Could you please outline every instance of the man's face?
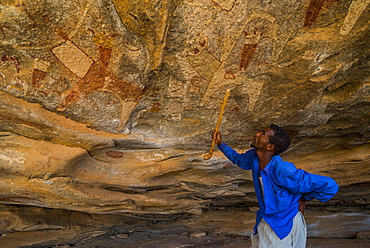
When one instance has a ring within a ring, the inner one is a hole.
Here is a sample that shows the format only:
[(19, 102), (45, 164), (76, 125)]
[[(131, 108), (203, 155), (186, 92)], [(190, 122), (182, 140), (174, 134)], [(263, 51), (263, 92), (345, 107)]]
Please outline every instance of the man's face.
[(252, 147), (259, 148), (265, 148), (269, 143), (270, 145), (270, 141), (269, 137), (274, 135), (274, 134), (273, 130), (269, 127), (266, 127), (264, 130), (258, 133), (256, 133), (254, 138), (250, 146)]

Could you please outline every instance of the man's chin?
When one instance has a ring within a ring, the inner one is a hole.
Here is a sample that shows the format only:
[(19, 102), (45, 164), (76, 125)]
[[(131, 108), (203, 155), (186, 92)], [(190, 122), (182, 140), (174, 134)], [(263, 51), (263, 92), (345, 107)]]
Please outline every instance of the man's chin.
[(252, 143), (251, 142), (250, 147), (256, 148), (256, 146)]

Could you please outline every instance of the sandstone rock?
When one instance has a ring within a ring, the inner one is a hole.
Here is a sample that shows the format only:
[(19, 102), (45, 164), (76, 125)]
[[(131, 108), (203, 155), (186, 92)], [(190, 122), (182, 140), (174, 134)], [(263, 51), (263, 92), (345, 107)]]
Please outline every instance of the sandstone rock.
[[(333, 177), (341, 187), (339, 193), (328, 203), (309, 202), (309, 206), (315, 210), (367, 213), (369, 209), (370, 104), (369, 65), (369, 1), (237, 1), (233, 0), (193, 1), (134, 1), (112, 0), (83, 1), (7, 0), (0, 3), (0, 203), (9, 206), (39, 207), (45, 209), (80, 212), (87, 224), (92, 221), (84, 215), (107, 214), (146, 219), (152, 221), (202, 217), (208, 212), (238, 207), (242, 211), (255, 210), (257, 206), (250, 172), (241, 170), (227, 160), (216, 148), (211, 160), (202, 159), (211, 144), (210, 135), (215, 126), (225, 89), (231, 90), (221, 126), (224, 141), (239, 151), (249, 150), (249, 140), (256, 132), (273, 122), (287, 129), (293, 138), (291, 148), (281, 156), (308, 171)], [(22, 219), (6, 208), (1, 215), (5, 221), (0, 233), (18, 240), (17, 231), (36, 232), (39, 241), (43, 229), (66, 231), (66, 239), (80, 239), (59, 222), (40, 222)], [(86, 232), (92, 235), (101, 235), (95, 226)], [(231, 225), (218, 233), (236, 233)], [(358, 226), (348, 226), (352, 236)], [(245, 219), (240, 225), (252, 223)]]
[(129, 237), (129, 235), (127, 234), (117, 234), (117, 237), (123, 239), (125, 239)]
[(203, 237), (207, 235), (205, 232), (197, 232), (190, 234), (190, 237), (194, 238), (198, 238)]
[(356, 234), (356, 238), (359, 239), (370, 239), (370, 232), (359, 232)]

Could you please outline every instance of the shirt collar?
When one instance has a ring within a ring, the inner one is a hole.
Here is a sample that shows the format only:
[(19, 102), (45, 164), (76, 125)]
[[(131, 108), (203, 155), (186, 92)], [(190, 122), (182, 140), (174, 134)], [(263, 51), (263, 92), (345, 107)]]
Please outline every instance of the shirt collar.
[(267, 165), (262, 171), (269, 172), (271, 168), (272, 164), (274, 164), (277, 160), (278, 162), (280, 158), (281, 161), (281, 159), (279, 155), (273, 155), (271, 159)]

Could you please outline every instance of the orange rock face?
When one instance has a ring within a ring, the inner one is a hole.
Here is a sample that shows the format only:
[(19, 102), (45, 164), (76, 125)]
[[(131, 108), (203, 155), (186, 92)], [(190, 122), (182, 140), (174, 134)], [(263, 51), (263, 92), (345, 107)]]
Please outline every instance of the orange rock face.
[[(75, 1), (13, 0), (0, 3), (0, 159), (0, 233), (5, 236), (32, 229), (67, 229), (69, 224), (29, 220), (41, 210), (56, 216), (65, 213), (84, 216), (83, 221), (91, 224), (91, 235), (98, 235), (99, 224), (87, 216), (102, 215), (102, 226), (117, 225), (108, 216), (143, 218), (149, 220), (170, 220), (194, 217), (205, 218), (205, 214), (216, 210), (232, 208), (242, 212), (257, 208), (250, 173), (233, 166), (217, 149), (210, 160), (203, 159), (211, 144), (211, 132), (215, 127), (225, 90), (231, 90), (220, 129), (226, 142), (240, 152), (249, 149), (250, 140), (257, 131), (274, 122), (283, 127), (292, 135), (292, 146), (282, 157), (307, 171), (333, 177), (342, 188), (329, 203), (312, 202), (308, 206), (314, 211), (369, 213), (370, 156), (369, 27), (369, 1), (236, 1), (232, 0), (194, 1), (141, 0), (129, 1), (119, 0)], [(14, 215), (17, 208), (29, 210), (30, 216)], [(66, 231), (66, 238), (77, 240), (82, 238)], [(39, 239), (25, 244), (37, 244), (43, 238), (41, 234)], [(368, 230), (362, 227), (357, 229), (365, 234)]]

